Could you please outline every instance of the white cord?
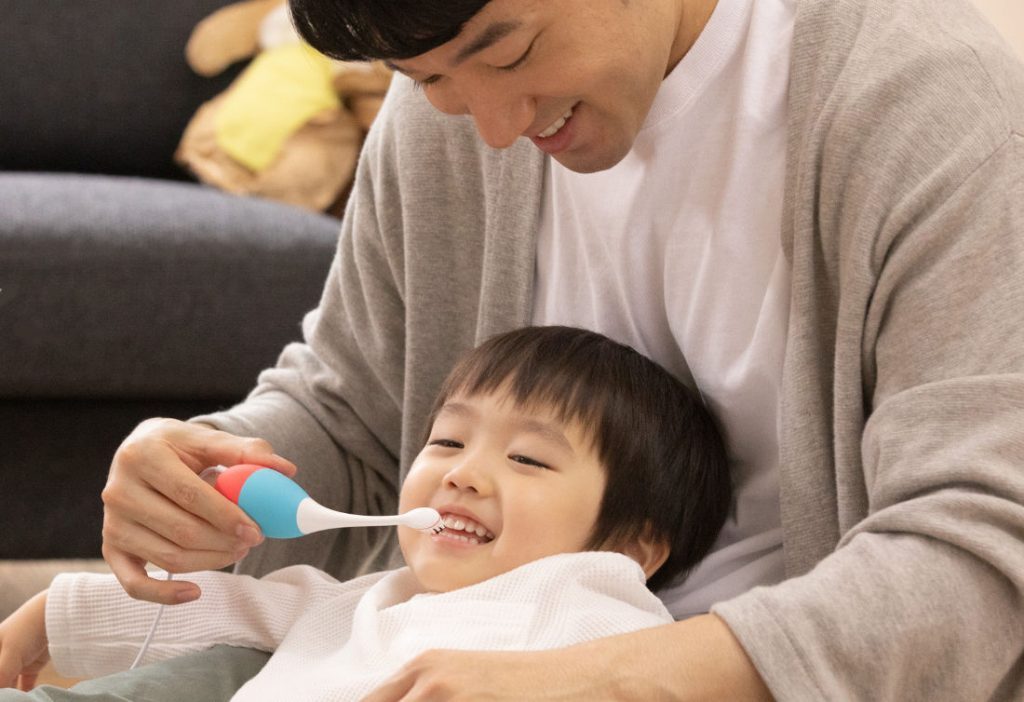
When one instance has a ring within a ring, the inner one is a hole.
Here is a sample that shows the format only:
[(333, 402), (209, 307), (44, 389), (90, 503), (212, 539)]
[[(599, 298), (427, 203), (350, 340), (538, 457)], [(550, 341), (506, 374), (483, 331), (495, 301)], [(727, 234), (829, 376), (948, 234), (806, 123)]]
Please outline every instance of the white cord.
[[(134, 669), (138, 666), (148, 649), (156, 631), (165, 606), (164, 604), (160, 604), (156, 615), (149, 631), (134, 661), (128, 670)], [(173, 577), (173, 573), (168, 573), (166, 578), (169, 582)]]
[[(164, 609), (165, 605), (161, 604), (159, 608), (149, 631), (134, 661), (131, 665), (129, 669), (134, 669), (138, 666), (148, 649), (151, 643), (157, 628)], [(207, 467), (200, 475), (201, 478), (211, 484), (216, 478), (216, 476), (225, 471), (227, 467), (220, 465)], [(169, 581), (173, 579), (173, 573), (168, 573), (166, 580)]]

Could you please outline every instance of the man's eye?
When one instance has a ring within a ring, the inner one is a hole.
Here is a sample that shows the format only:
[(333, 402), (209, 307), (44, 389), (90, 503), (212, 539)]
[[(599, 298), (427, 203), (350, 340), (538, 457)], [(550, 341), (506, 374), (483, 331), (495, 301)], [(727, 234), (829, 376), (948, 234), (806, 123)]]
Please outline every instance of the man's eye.
[(412, 79), (413, 83), (414, 89), (422, 90), (424, 87), (432, 85), (436, 83), (440, 80), (441, 76), (437, 75), (433, 75), (423, 79)]
[(428, 445), (433, 446), (439, 446), (445, 448), (461, 449), (464, 448), (463, 444), (460, 442), (448, 439), (436, 439), (428, 441)]
[(550, 466), (526, 456), (517, 454), (509, 456), (510, 460), (519, 463), (540, 468), (548, 469)]
[(498, 66), (497, 68), (502, 71), (510, 72), (515, 70), (521, 66), (525, 62), (532, 52), (536, 39), (536, 37), (530, 44), (522, 55), (517, 60), (510, 64), (503, 66)]

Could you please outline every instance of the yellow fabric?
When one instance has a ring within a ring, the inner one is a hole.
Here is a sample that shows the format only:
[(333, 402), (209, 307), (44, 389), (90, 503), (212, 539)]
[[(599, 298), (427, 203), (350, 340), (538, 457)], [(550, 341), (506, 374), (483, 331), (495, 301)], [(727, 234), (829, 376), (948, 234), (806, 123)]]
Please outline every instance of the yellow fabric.
[(262, 171), (274, 161), (286, 140), (315, 115), (329, 108), (339, 108), (340, 102), (332, 87), (329, 60), (305, 44), (279, 47), (262, 52), (239, 77), (226, 95), (217, 115), (216, 138), (218, 146), (236, 161), (256, 172)]

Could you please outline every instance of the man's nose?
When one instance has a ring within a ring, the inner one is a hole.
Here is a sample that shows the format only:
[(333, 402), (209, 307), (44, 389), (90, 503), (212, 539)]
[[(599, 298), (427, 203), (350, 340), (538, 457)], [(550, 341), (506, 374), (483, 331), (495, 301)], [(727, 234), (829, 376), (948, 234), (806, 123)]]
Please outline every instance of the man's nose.
[(470, 112), (475, 122), (477, 130), (486, 144), (492, 148), (503, 149), (512, 146), (532, 124), (535, 114), (532, 103), (525, 98), (488, 101), (476, 101), (471, 104)]
[(458, 86), (449, 85), (442, 95), (440, 89), (430, 98), (436, 108), (448, 114), (468, 114), (473, 118), (480, 136), (488, 146), (498, 149), (510, 147), (530, 127), (536, 116), (535, 101), (526, 95), (509, 91), (497, 81), (478, 80)]

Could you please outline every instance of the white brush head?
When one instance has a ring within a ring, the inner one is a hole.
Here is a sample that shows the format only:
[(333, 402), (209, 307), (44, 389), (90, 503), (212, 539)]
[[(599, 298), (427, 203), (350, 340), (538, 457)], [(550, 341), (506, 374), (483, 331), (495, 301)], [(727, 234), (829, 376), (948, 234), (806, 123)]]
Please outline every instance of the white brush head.
[(439, 513), (435, 509), (424, 507), (419, 507), (399, 515), (400, 524), (417, 530), (434, 534), (440, 533), (445, 528)]

